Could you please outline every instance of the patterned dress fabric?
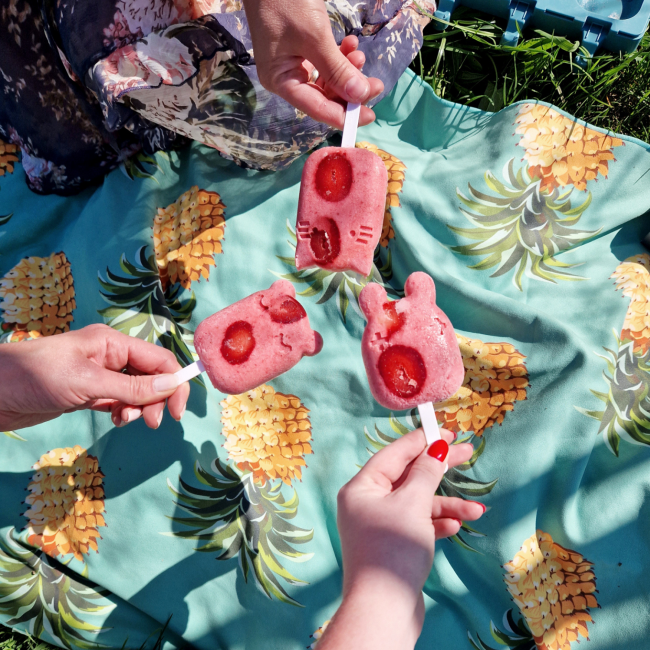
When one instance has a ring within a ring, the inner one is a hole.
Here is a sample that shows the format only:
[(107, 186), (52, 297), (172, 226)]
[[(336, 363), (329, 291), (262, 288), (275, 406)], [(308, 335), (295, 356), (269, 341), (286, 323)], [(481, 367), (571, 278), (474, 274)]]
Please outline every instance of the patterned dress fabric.
[(417, 412), (390, 412), (373, 401), (359, 349), (364, 325), (357, 300), (362, 286), (375, 281), (399, 298), (409, 273), (423, 270), (435, 279), (438, 303), (454, 325), (466, 372), (462, 388), (435, 408), (439, 422), (475, 447), (473, 459), (445, 474), (439, 493), (485, 503), (487, 514), (437, 546), (435, 564), (425, 586), (426, 618), (418, 649), (575, 650), (588, 638), (591, 650), (646, 650), (650, 628), (648, 589), (650, 529), (646, 499), (650, 485), (650, 256), (641, 245), (650, 208), (650, 146), (593, 128), (547, 105), (523, 102), (492, 114), (440, 101), (426, 84), (407, 71), (377, 108), (377, 122), (359, 130), (358, 145), (379, 154), (390, 176), (382, 232), (370, 276), (295, 267), (295, 223), (303, 159), (274, 173), (244, 169), (197, 142), (178, 152), (139, 157), (139, 176), (112, 171), (99, 188), (87, 188), (74, 197), (37, 196), (24, 183), (25, 168), (10, 142), (0, 148), (0, 345), (36, 345), (35, 340), (98, 322), (173, 350), (183, 366), (194, 360), (193, 333), (202, 319), (283, 277), (294, 283), (313, 327), (323, 335), (324, 349), (279, 377), (242, 395), (225, 395), (197, 379), (181, 424), (166, 417), (155, 432), (139, 421), (117, 430), (106, 413), (76, 412), (35, 427), (0, 434), (0, 623), (69, 649), (149, 647), (163, 627), (167, 644), (209, 650), (314, 649), (340, 602), (342, 575), (336, 520), (336, 493), (372, 455), (419, 424)]
[[(157, 151), (178, 148), (192, 140), (208, 145), (241, 166), (269, 170), (281, 169), (331, 135), (334, 130), (311, 119), (260, 85), (245, 12), (240, 0), (9, 0), (0, 10), (0, 138), (21, 149), (29, 187), (39, 193), (72, 194), (97, 181), (121, 163), (138, 171), (131, 158), (139, 150), (148, 156)], [(359, 48), (366, 54), (365, 74), (383, 79), (386, 95), (412, 60), (422, 43), (422, 31), (436, 5), (412, 0), (349, 1), (327, 0), (326, 5), (337, 43), (350, 33), (359, 37)]]

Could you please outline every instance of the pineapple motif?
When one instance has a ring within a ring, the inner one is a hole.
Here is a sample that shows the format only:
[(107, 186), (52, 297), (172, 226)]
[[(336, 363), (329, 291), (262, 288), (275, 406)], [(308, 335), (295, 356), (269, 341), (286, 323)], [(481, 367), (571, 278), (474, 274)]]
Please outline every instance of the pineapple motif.
[(311, 446), (311, 424), (308, 416), (309, 411), (296, 396), (277, 393), (271, 386), (263, 385), (240, 395), (230, 395), (220, 404), (223, 408), (221, 420), (223, 425), (222, 433), (226, 438), (225, 447), (238, 469), (244, 472), (252, 472), (254, 481), (262, 485), (279, 478), (289, 486), (294, 479), (301, 479), (303, 467), (307, 466), (303, 456), (313, 453)]
[(391, 209), (394, 207), (400, 207), (399, 194), (403, 189), (406, 167), (403, 162), (391, 154), (368, 142), (357, 142), (355, 147), (367, 149), (380, 156), (383, 161), (388, 173), (388, 184), (384, 220), (379, 244), (383, 247), (387, 247), (390, 239), (394, 239), (395, 235), (392, 223), (392, 216)]
[(468, 184), (469, 196), (465, 196), (458, 188), (457, 194), (464, 207), (460, 210), (471, 224), (471, 228), (448, 227), (455, 233), (473, 241), (473, 243), (451, 247), (454, 252), (471, 257), (482, 256), (481, 261), (469, 268), (482, 271), (497, 267), (491, 277), (499, 277), (514, 270), (513, 283), (521, 292), (523, 276), (554, 283), (559, 280), (584, 280), (585, 278), (566, 272), (576, 264), (568, 264), (557, 259), (558, 255), (579, 245), (601, 232), (580, 230), (574, 228), (591, 202), (591, 193), (577, 206), (572, 203), (571, 196), (574, 189), (543, 188), (540, 180), (533, 179), (531, 170), (521, 169), (516, 172), (512, 158), (503, 171), (504, 183), (488, 170), (484, 181), (493, 194), (486, 194)]
[(523, 136), (518, 145), (525, 149), (524, 158), (528, 163), (530, 176), (541, 180), (540, 190), (550, 193), (556, 188), (571, 185), (580, 190), (586, 190), (588, 181), (597, 179), (599, 174), (607, 178), (609, 161), (615, 160), (613, 148), (624, 145), (622, 140), (599, 132), (579, 124), (575, 121), (564, 116), (552, 108), (539, 104), (523, 104), (520, 109), (516, 121), (518, 126), (515, 132)]
[(320, 640), (328, 626), (331, 620), (327, 620), (312, 634), (310, 638), (314, 639), (313, 643), (308, 646), (308, 650), (313, 650), (317, 645), (318, 641)]
[(221, 241), (224, 237), (225, 223), (224, 213), (225, 207), (217, 193), (199, 189), (195, 185), (165, 209), (159, 208), (154, 220), (153, 233), (156, 260), (164, 292), (172, 284), (179, 282), (184, 288), (189, 289), (193, 281), (199, 280), (201, 276), (208, 279), (210, 267), (216, 265), (213, 255), (223, 252)]
[[(272, 486), (268, 484), (261, 486), (255, 480), (252, 472), (241, 473), (215, 458), (209, 470), (204, 469), (198, 461), (195, 465), (194, 473), (201, 486), (195, 487), (179, 478), (180, 486), (177, 490), (168, 482), (178, 507), (186, 512), (187, 516), (172, 519), (188, 529), (171, 533), (175, 536), (199, 541), (196, 551), (217, 554), (216, 559), (225, 561), (237, 556), (245, 582), (250, 577), (269, 598), (275, 597), (282, 602), (294, 605), (300, 604), (289, 595), (279, 578), (291, 585), (305, 584), (282, 566), (282, 559), (300, 562), (309, 560), (313, 554), (299, 552), (294, 545), (308, 543), (313, 537), (313, 530), (301, 529), (290, 521), (298, 514), (299, 499), (297, 493), (280, 482)], [(291, 491), (288, 499), (283, 493), (283, 489)]]
[[(477, 461), (485, 450), (485, 438), (480, 444), (476, 446), (470, 460), (463, 464), (448, 470), (445, 474), (436, 493), (441, 495), (474, 500), (491, 492), (499, 479), (487, 482), (482, 482), (469, 477), (466, 473)], [(385, 433), (375, 424), (373, 434), (364, 428), (365, 439), (370, 446), (368, 450), (372, 455), (405, 434), (421, 426), (417, 411), (414, 409), (404, 418), (405, 422), (400, 421), (391, 412), (388, 423), (393, 432)], [(465, 549), (474, 551), (470, 537), (484, 537), (484, 535), (463, 522), (461, 529), (455, 536), (448, 539), (452, 542), (458, 544)], [(458, 438), (457, 443), (470, 441), (471, 437)]]
[(589, 639), (587, 623), (594, 622), (588, 610), (599, 607), (596, 597), (596, 580), (592, 563), (584, 559), (581, 554), (556, 544), (549, 534), (539, 530), (525, 541), (520, 550), (511, 561), (504, 565), (504, 569), (508, 572), (504, 578), (509, 591), (524, 617), (539, 650), (570, 650), (572, 642), (582, 637)]
[(52, 642), (58, 646), (70, 650), (108, 648), (97, 641), (97, 635), (106, 629), (94, 624), (99, 617), (106, 617), (114, 606), (108, 599), (111, 593), (91, 581), (68, 570), (59, 562), (50, 558), (41, 551), (27, 548), (12, 527), (0, 542), (0, 613), (3, 617), (3, 625), (16, 626), (33, 637)]
[(29, 519), (27, 527), (28, 543), (41, 548), (44, 552), (53, 557), (72, 554), (80, 562), (90, 549), (98, 551), (97, 540), (101, 538), (97, 528), (106, 526), (104, 518), (104, 491), (102, 485), (103, 473), (99, 470), (97, 458), (87, 454), (86, 450), (78, 446), (55, 449), (43, 455), (33, 467), (35, 472), (28, 486), (29, 494), (25, 500), (29, 507), (23, 515)]
[(619, 265), (611, 277), (616, 280), (617, 289), (622, 289), (623, 296), (630, 298), (630, 304), (627, 311), (620, 337), (622, 341), (634, 341), (634, 352), (644, 352), (648, 350), (650, 341), (650, 254), (639, 254), (627, 259)]
[(605, 348), (605, 355), (598, 355), (606, 361), (607, 371), (603, 374), (608, 384), (608, 392), (590, 391), (606, 405), (602, 411), (575, 407), (578, 411), (600, 422), (599, 433), (603, 433), (606, 442), (612, 452), (618, 456), (621, 438), (634, 444), (650, 445), (650, 347), (649, 343), (650, 323), (649, 309), (650, 299), (650, 255), (640, 254), (627, 259), (619, 265), (611, 277), (616, 280), (617, 289), (622, 289), (622, 295), (631, 299), (616, 349)]
[(486, 343), (477, 339), (470, 339), (457, 334), (465, 371), (463, 386), (451, 397), (435, 406), (437, 416), (443, 427), (455, 432), (472, 432), (477, 436), (481, 436), (485, 430), (496, 423), (501, 424), (507, 412), (513, 410), (515, 401), (525, 400), (529, 384), (528, 375), (523, 356), (509, 343), (490, 342)]
[(0, 280), (0, 309), (3, 313), (2, 318), (6, 324), (11, 324), (12, 329), (24, 332), (37, 332), (41, 335), (48, 336), (69, 331), (73, 319), (72, 312), (76, 307), (74, 286), (70, 264), (64, 253), (60, 252), (46, 258), (32, 257), (23, 259)]
[[(393, 279), (392, 264), (392, 257), (390, 249), (379, 246), (375, 250), (373, 268), (369, 276), (365, 277), (353, 272), (333, 272), (318, 268), (310, 268), (297, 271), (295, 261), (296, 233), (287, 220), (287, 228), (290, 238), (289, 243), (293, 249), (294, 256), (290, 257), (278, 256), (281, 261), (293, 268), (294, 272), (283, 274), (273, 273), (279, 277), (299, 285), (304, 284), (308, 286), (297, 294), (301, 296), (320, 296), (316, 304), (323, 304), (336, 297), (337, 308), (345, 324), (347, 320), (348, 308), (352, 305), (353, 311), (363, 318), (358, 304), (359, 296), (363, 287), (370, 282), (376, 282), (385, 288), (389, 296), (393, 298), (403, 297), (403, 290), (392, 287), (389, 283)], [(386, 259), (382, 260), (384, 254)]]
[(18, 153), (18, 149), (17, 145), (5, 142), (0, 138), (0, 176), (2, 176), (6, 173), (12, 174), (14, 169), (13, 164), (19, 160), (16, 154)]

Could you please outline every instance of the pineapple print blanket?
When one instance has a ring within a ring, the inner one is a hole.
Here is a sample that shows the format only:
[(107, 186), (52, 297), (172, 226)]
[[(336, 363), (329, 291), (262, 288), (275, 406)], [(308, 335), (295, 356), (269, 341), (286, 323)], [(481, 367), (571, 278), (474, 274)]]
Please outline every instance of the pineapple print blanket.
[(0, 623), (69, 649), (152, 645), (162, 626), (167, 644), (205, 649), (296, 650), (314, 646), (340, 601), (340, 549), (335, 520), (337, 490), (378, 450), (419, 425), (416, 412), (387, 412), (371, 398), (359, 349), (364, 323), (358, 307), (359, 292), (367, 282), (381, 283), (397, 298), (409, 273), (424, 270), (435, 279), (439, 303), (455, 326), (467, 373), (461, 390), (435, 407), (439, 422), (476, 446), (472, 461), (448, 472), (439, 490), (445, 494), (483, 502), (489, 509), (481, 521), (438, 545), (435, 566), (425, 586), (427, 617), (419, 648), (573, 650), (587, 638), (592, 649), (645, 649), (650, 626), (647, 494), (650, 486), (650, 256), (641, 246), (650, 206), (650, 147), (591, 128), (546, 105), (521, 103), (492, 115), (443, 102), (409, 72), (377, 108), (378, 122), (360, 130), (359, 144), (381, 155), (390, 176), (383, 229), (371, 276), (294, 268), (294, 226), (303, 160), (277, 173), (244, 170), (197, 143), (184, 152), (139, 159), (138, 178), (114, 170), (100, 188), (68, 198), (30, 194), (15, 154), (3, 144), (0, 188), (0, 318), (3, 344), (16, 345), (99, 322), (173, 350), (183, 364), (193, 361), (193, 332), (201, 319), (282, 277), (294, 282), (313, 325), (324, 337), (324, 350), (268, 384), (242, 395), (224, 395), (196, 380), (182, 424), (166, 419), (156, 432), (139, 422), (115, 430), (107, 414), (78, 412), (36, 427), (0, 435)]

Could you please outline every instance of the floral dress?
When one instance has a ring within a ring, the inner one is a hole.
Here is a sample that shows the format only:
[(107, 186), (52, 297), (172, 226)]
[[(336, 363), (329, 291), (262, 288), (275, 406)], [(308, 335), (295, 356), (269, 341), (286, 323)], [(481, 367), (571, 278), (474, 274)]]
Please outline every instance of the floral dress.
[[(310, 118), (259, 84), (248, 24), (241, 0), (9, 0), (0, 11), (0, 136), (11, 146), (20, 150), (29, 188), (39, 193), (74, 194), (87, 185), (101, 180), (105, 174), (140, 151), (146, 154), (180, 147), (191, 138), (216, 149), (225, 157), (242, 166), (268, 170), (281, 169), (332, 134), (331, 128)], [(365, 73), (383, 79), (386, 95), (416, 54), (422, 42), (422, 30), (435, 6), (431, 3), (408, 0), (326, 0), (334, 37), (339, 43), (348, 33), (357, 35), (366, 58)]]

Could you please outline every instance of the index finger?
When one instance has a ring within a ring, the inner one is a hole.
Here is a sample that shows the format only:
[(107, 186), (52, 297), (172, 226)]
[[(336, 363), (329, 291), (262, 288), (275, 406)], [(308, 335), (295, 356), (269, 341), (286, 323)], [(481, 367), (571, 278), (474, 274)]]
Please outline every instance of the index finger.
[(131, 370), (131, 374), (139, 373), (148, 375), (174, 373), (182, 369), (174, 353), (162, 347), (111, 329), (105, 336), (104, 358), (100, 361), (102, 366), (108, 370), (119, 371), (125, 368)]
[[(427, 445), (423, 430), (418, 428), (389, 444), (374, 455), (361, 470), (360, 474), (364, 473), (368, 476), (383, 476), (393, 484), (400, 479), (410, 464), (423, 452)], [(443, 437), (450, 442), (454, 440), (454, 434), (445, 430), (440, 430)]]

